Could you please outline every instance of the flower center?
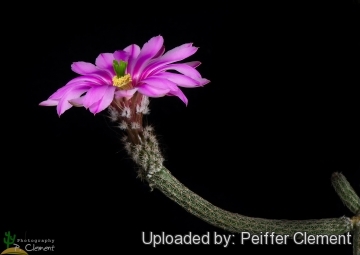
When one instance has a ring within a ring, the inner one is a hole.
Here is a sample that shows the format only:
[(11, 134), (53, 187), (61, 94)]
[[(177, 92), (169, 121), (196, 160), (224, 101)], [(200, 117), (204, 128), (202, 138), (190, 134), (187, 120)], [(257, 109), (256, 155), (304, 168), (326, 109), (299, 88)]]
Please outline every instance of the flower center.
[(115, 86), (121, 89), (130, 89), (132, 87), (131, 84), (132, 80), (130, 74), (127, 74), (121, 77), (115, 76), (114, 76), (112, 80), (113, 82), (113, 86)]
[(115, 86), (119, 88), (124, 90), (133, 88), (132, 87), (131, 84), (132, 80), (130, 74), (125, 74), (126, 69), (127, 65), (127, 62), (120, 60), (121, 61), (113, 60), (113, 67), (116, 74), (116, 76), (114, 76), (112, 80), (113, 82), (113, 86)]

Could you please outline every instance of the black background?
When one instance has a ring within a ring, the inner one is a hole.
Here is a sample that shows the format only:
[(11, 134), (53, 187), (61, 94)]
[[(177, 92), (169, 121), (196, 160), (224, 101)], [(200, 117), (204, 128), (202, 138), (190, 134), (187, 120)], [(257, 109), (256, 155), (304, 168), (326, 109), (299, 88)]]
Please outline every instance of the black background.
[(153, 251), (162, 250), (174, 251), (195, 249), (204, 250), (230, 251), (243, 254), (272, 253), (282, 254), (305, 253), (313, 254), (332, 252), (339, 254), (351, 254), (351, 246), (320, 246), (304, 245), (270, 246), (240, 245), (239, 234), (234, 237), (235, 245), (225, 248), (218, 246), (159, 246), (155, 249), (142, 244), (141, 233), (194, 234), (229, 234), (196, 218), (156, 190), (151, 193), (147, 184), (136, 178), (135, 166), (125, 153), (120, 142), (121, 134), (108, 119), (105, 112), (95, 115), (82, 108), (72, 108), (59, 118), (54, 107), (39, 107), (39, 103), (77, 75), (70, 70), (71, 63), (77, 61), (94, 62), (98, 54), (122, 49), (133, 43), (141, 46), (153, 36), (163, 35), (167, 50), (192, 41), (199, 51), (187, 60), (201, 60), (200, 73), (212, 82), (201, 88), (183, 90), (190, 102), (187, 107), (176, 97), (153, 98), (150, 104), (151, 114), (145, 118), (155, 127), (166, 160), (165, 166), (186, 186), (215, 205), (227, 210), (249, 216), (278, 219), (304, 219), (333, 218), (353, 215), (342, 204), (331, 186), (330, 177), (333, 172), (341, 171), (360, 194), (359, 175), (360, 116), (359, 85), (359, 4), (352, 1), (325, 1), (306, 4), (300, 2), (288, 4), (261, 3), (213, 6), (196, 10), (190, 3), (168, 6), (151, 6), (155, 9), (140, 9), (141, 3), (129, 3), (86, 5), (80, 8), (59, 6), (22, 6), (6, 25), (8, 47), (3, 54), (9, 60), (4, 75), (4, 103), (3, 126), (7, 131), (3, 133), (4, 163), (2, 183), (3, 191), (1, 229), (34, 238), (54, 238), (57, 252), (67, 252), (71, 249), (86, 251), (115, 253), (124, 249)]

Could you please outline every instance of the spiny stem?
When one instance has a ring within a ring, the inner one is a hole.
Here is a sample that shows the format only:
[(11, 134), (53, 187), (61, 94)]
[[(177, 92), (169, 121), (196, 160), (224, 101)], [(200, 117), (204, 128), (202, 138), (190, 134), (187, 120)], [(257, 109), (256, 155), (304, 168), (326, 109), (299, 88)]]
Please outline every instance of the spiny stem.
[(354, 225), (353, 242), (353, 255), (360, 255), (360, 222), (359, 220), (355, 226)]
[(276, 220), (248, 217), (236, 213), (232, 213), (215, 206), (188, 189), (177, 180), (166, 168), (163, 168), (154, 174), (148, 181), (151, 187), (158, 189), (168, 197), (180, 205), (189, 212), (203, 220), (215, 226), (234, 233), (244, 232), (245, 231), (254, 234), (258, 234), (261, 232), (273, 232), (277, 234), (293, 236), (297, 232), (306, 232), (313, 235), (338, 235), (346, 233), (352, 230), (352, 223), (350, 219), (346, 217), (314, 220)]
[(336, 172), (332, 174), (332, 184), (335, 190), (346, 207), (348, 207), (351, 212), (355, 214), (360, 213), (360, 199), (352, 187), (343, 174)]
[[(210, 203), (190, 190), (178, 181), (163, 165), (164, 160), (159, 149), (158, 143), (151, 127), (142, 128), (142, 122), (138, 122), (140, 129), (131, 129), (128, 122), (127, 129), (128, 137), (123, 138), (126, 148), (132, 158), (140, 167), (139, 176), (147, 180), (151, 188), (156, 188), (187, 211), (208, 223), (215, 226), (234, 233), (247, 232), (254, 234), (260, 234), (263, 232), (272, 232), (278, 235), (286, 235), (290, 238), (294, 238), (295, 233), (299, 232), (311, 235), (341, 235), (349, 232), (353, 232), (354, 248), (354, 255), (360, 255), (359, 239), (360, 235), (360, 222), (359, 218), (360, 210), (360, 200), (351, 186), (343, 175), (338, 173), (333, 174), (332, 179), (333, 186), (346, 206), (357, 215), (351, 219), (347, 217), (323, 219), (305, 220), (277, 220), (249, 217), (227, 211), (220, 208)], [(114, 106), (114, 110), (111, 111), (112, 119), (117, 119), (120, 121), (128, 121), (121, 115), (121, 107)], [(132, 104), (131, 111), (136, 112), (134, 110), (139, 101), (135, 98)]]

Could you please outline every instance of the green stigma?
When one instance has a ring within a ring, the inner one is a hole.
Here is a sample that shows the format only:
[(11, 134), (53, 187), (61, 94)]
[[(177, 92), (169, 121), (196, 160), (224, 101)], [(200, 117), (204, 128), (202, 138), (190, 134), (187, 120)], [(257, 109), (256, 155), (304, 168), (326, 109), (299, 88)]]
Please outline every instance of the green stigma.
[(113, 67), (117, 77), (119, 78), (124, 76), (125, 75), (125, 71), (127, 66), (127, 62), (120, 60), (121, 61), (113, 60)]

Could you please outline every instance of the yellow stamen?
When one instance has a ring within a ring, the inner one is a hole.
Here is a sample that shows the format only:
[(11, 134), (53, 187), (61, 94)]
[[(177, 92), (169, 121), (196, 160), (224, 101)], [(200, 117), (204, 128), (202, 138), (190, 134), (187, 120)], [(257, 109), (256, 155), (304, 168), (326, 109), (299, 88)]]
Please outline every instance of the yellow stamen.
[(114, 76), (112, 80), (113, 82), (113, 86), (115, 86), (121, 89), (130, 89), (132, 87), (131, 84), (132, 80), (130, 74), (126, 74), (125, 76), (120, 77)]

